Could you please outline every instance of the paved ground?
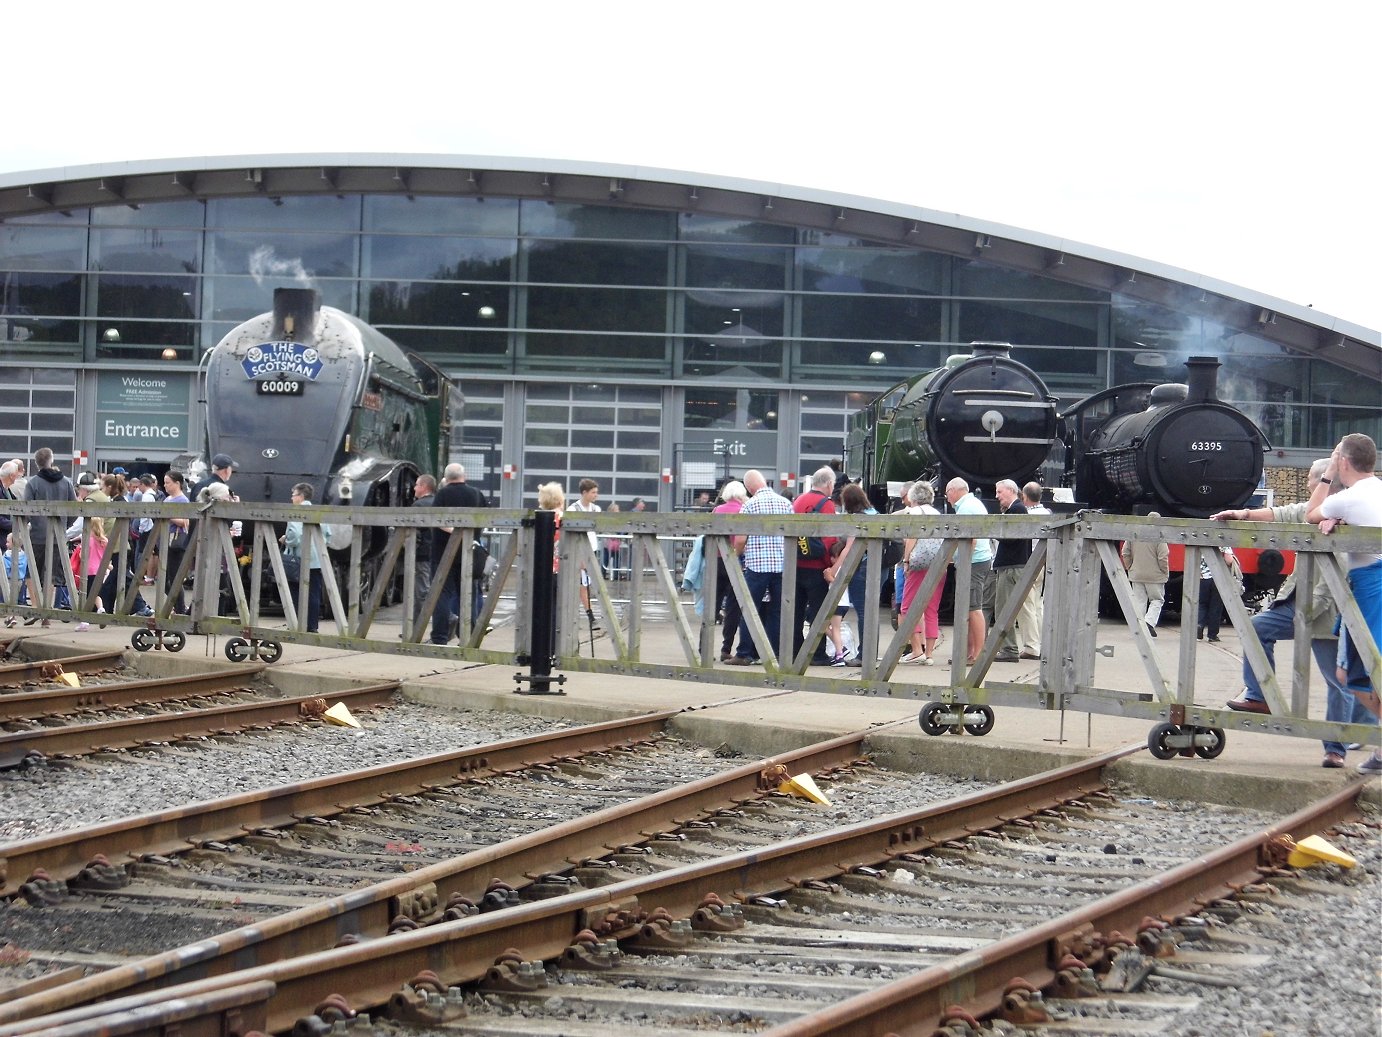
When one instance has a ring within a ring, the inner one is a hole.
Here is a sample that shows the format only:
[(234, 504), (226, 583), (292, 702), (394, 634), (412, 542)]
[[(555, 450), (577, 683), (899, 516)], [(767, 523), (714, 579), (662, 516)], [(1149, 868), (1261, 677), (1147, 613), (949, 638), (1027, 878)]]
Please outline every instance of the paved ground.
[[(729, 746), (744, 754), (766, 756), (833, 735), (883, 726), (871, 742), (889, 765), (1004, 780), (1130, 743), (1145, 743), (1151, 723), (1140, 719), (999, 705), (995, 728), (988, 736), (925, 736), (915, 722), (920, 703), (862, 695), (795, 692), (760, 698), (761, 692), (711, 682), (568, 673), (563, 695), (515, 695), (517, 665), (487, 665), (289, 645), (273, 672), (286, 691), (303, 695), (325, 680), (400, 679), (409, 698), (453, 709), (502, 709), (587, 722), (662, 710), (685, 709), (674, 725), (704, 743)], [(1230, 730), (1226, 750), (1217, 760), (1179, 758), (1159, 762), (1144, 752), (1119, 765), (1119, 778), (1155, 798), (1209, 798), (1223, 803), (1292, 809), (1345, 782), (1359, 780), (1353, 769), (1367, 751), (1349, 753), (1347, 769), (1322, 770), (1319, 741)], [(1220, 645), (1199, 644), (1196, 703), (1218, 707), (1241, 687), (1239, 642), (1235, 631), (1225, 627)], [(1146, 678), (1125, 626), (1105, 621), (1098, 641), (1113, 653), (1097, 660), (1096, 686), (1130, 691), (1146, 690)], [(99, 647), (128, 644), (129, 627), (77, 632), (69, 625), (57, 624), (50, 631), (20, 627), (13, 632), (43, 642)], [(197, 636), (179, 656), (153, 652), (141, 657), (148, 665), (175, 666), (178, 660), (224, 659), (219, 641)], [(643, 632), (643, 658), (676, 658), (676, 641), (669, 624), (651, 623)], [(1180, 631), (1172, 624), (1164, 626), (1154, 646), (1165, 672), (1174, 674)], [(995, 664), (990, 677), (1000, 681), (1033, 680), (1037, 663)], [(940, 684), (945, 678), (943, 668), (899, 667), (901, 680)], [(398, 637), (397, 619), (378, 624), (372, 634), (384, 640)], [(504, 647), (508, 632), (502, 621), (486, 647)], [(1323, 684), (1316, 679), (1318, 703), (1312, 703), (1311, 716), (1323, 717)], [(1290, 646), (1279, 646), (1278, 666), (1289, 674)], [(811, 672), (838, 677), (847, 671), (823, 668)], [(1382, 784), (1372, 780), (1369, 795), (1378, 796)], [(712, 712), (694, 708), (724, 702)]]

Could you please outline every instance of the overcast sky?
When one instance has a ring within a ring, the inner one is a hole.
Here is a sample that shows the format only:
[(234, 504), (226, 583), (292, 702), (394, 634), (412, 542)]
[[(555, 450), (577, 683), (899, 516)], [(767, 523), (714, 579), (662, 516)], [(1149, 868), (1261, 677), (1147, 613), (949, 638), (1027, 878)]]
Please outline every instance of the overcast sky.
[(568, 159), (674, 169), (836, 191), (957, 213), (1098, 245), (1251, 288), (1374, 329), (1382, 328), (1379, 262), (1377, 33), (1365, 3), (1198, 2), (1117, 3), (723, 2), (608, 4), (551, 3), (412, 5), (298, 2), (263, 5), (132, 4), (118, 9), (79, 0), (58, 6), (12, 5), (4, 17), (5, 108), (0, 173), (169, 157), (308, 152), (396, 152)]

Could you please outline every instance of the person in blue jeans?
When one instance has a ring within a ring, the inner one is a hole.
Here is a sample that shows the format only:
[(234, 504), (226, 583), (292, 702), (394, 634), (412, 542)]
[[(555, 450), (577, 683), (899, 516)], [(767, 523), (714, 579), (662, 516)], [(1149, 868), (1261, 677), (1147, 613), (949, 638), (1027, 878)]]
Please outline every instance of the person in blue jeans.
[[(1340, 681), (1336, 669), (1337, 638), (1334, 631), (1338, 610), (1322, 573), (1315, 582), (1312, 612), (1307, 618), (1311, 631), (1311, 651), (1326, 684), (1326, 720), (1345, 723), (1371, 723), (1371, 715)], [(1294, 572), (1283, 583), (1267, 608), (1252, 618), (1252, 626), (1274, 671), (1274, 648), (1277, 641), (1293, 639), (1296, 611), (1296, 580)], [(1216, 520), (1240, 520), (1306, 522), (1307, 502), (1276, 507), (1228, 510), (1210, 516)], [(1271, 711), (1253, 670), (1245, 655), (1242, 667), (1244, 687), (1239, 696), (1225, 704), (1234, 711), (1267, 714)], [(1324, 740), (1323, 768), (1342, 768), (1345, 763), (1347, 747), (1338, 741)], [(1328, 465), (1328, 459), (1319, 459), (1312, 465), (1308, 479), (1309, 491), (1313, 493)]]

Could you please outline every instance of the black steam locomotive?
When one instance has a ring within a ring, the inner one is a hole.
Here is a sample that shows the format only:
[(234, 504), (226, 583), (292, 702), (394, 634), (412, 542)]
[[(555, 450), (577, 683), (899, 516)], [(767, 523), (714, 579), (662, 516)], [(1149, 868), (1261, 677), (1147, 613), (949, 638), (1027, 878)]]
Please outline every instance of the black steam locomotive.
[[(411, 503), (414, 479), (421, 472), (439, 473), (449, 459), (451, 433), (460, 421), (463, 399), (458, 388), (433, 366), (350, 314), (322, 305), (315, 290), (279, 288), (274, 293), (273, 310), (242, 323), (222, 338), (206, 359), (207, 444), (209, 452), (229, 454), (239, 465), (231, 486), (242, 501), (288, 502), (291, 486), (302, 481), (315, 487), (315, 504), (399, 507)], [(361, 527), (362, 553), (368, 560), (381, 552), (387, 533), (380, 527)]]
[(1062, 439), (1066, 447), (1064, 485), (1072, 488), (1077, 500), (1091, 507), (1124, 514), (1146, 514), (1154, 510), (1164, 516), (1203, 518), (1222, 510), (1242, 507), (1257, 488), (1263, 473), (1267, 438), (1248, 416), (1217, 398), (1217, 358), (1190, 357), (1188, 384), (1135, 383), (1115, 387), (1085, 398), (1061, 415)]
[(951, 356), (942, 368), (914, 376), (888, 390), (852, 416), (846, 440), (845, 473), (862, 484), (875, 506), (884, 511), (889, 497), (888, 485), (924, 477), (942, 484), (957, 475), (976, 487), (989, 487), (1002, 479), (1027, 480), (1035, 476), (1058, 436), (1057, 406), (1041, 377), (1009, 356), (1011, 346), (1005, 343), (972, 342), (971, 353)]

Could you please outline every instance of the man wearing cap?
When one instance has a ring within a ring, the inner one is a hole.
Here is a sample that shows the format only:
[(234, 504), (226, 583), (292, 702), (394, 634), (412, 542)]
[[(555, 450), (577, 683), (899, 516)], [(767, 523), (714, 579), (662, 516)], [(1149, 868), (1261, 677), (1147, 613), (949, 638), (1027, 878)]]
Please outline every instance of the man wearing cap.
[(191, 496), (192, 501), (198, 499), (200, 492), (208, 486), (218, 483), (229, 485), (230, 479), (234, 470), (238, 465), (230, 456), (224, 453), (216, 453), (211, 460), (212, 475), (194, 486)]

